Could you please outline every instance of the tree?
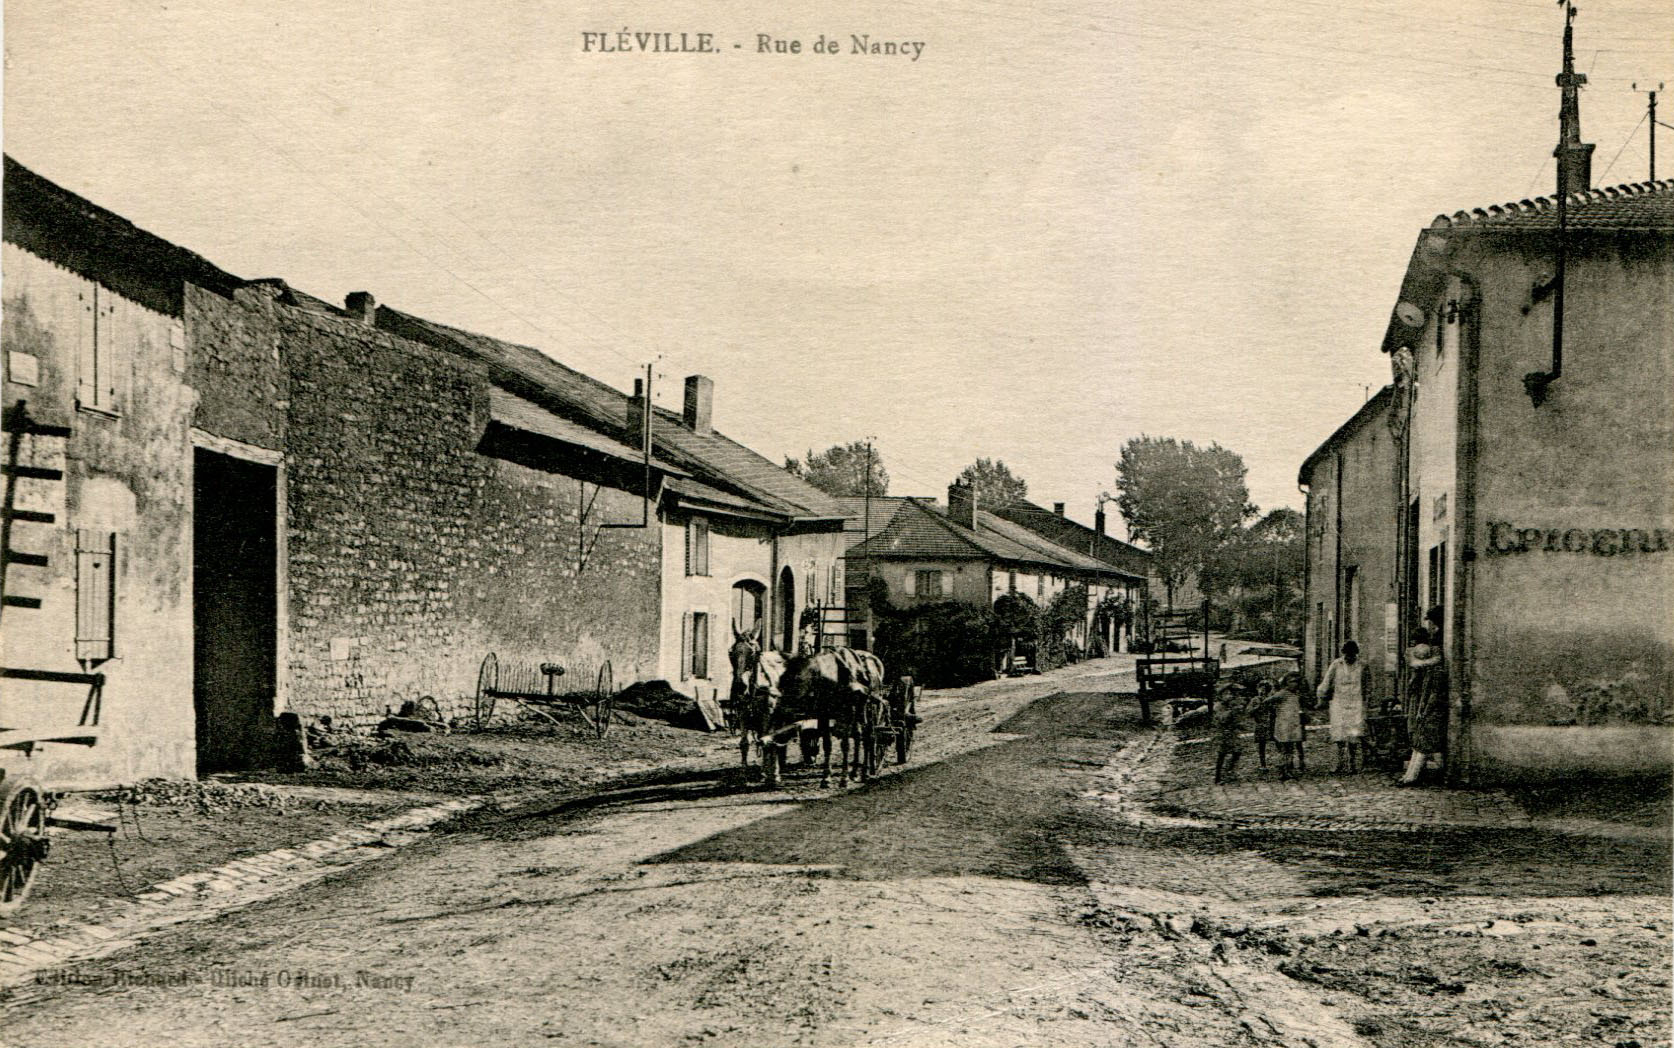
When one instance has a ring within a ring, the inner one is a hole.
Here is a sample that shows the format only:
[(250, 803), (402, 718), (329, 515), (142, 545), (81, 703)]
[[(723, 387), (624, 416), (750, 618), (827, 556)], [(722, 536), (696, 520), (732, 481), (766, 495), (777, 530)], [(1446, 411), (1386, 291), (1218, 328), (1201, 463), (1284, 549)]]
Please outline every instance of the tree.
[(1215, 443), (1203, 448), (1172, 438), (1143, 436), (1127, 441), (1117, 463), (1116, 502), (1132, 537), (1148, 544), (1171, 607), (1175, 588), (1195, 574), (1206, 593), (1213, 593), (1221, 582), (1216, 553), (1240, 532), (1244, 522), (1255, 513), (1245, 481), (1247, 470), (1241, 456)]
[(999, 459), (978, 458), (972, 465), (966, 467), (959, 475), (958, 479), (969, 484), (976, 491), (979, 504), (986, 506), (1000, 506), (1023, 501), (1027, 498), (1027, 482), (1016, 475)]
[[(823, 452), (808, 451), (804, 461), (790, 456), (785, 459), (785, 469), (828, 494), (835, 496), (881, 496), (887, 493), (889, 477), (883, 466), (881, 456), (864, 441), (857, 441), (844, 445), (835, 445)], [(867, 484), (868, 463), (870, 467), (870, 491)]]

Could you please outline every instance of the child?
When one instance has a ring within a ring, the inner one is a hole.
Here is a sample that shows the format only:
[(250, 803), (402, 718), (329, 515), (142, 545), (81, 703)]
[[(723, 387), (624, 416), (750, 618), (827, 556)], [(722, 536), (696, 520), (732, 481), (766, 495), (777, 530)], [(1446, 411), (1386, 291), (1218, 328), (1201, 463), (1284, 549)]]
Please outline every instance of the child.
[(1255, 696), (1249, 709), (1249, 713), (1258, 754), (1259, 767), (1263, 770), (1267, 769), (1266, 752), (1273, 735), (1276, 707), (1272, 682), (1264, 679), (1257, 684)]
[(1359, 649), (1355, 640), (1343, 642), (1340, 658), (1333, 661), (1324, 674), (1318, 690), (1320, 699), (1329, 698), (1330, 733), (1338, 754), (1336, 774), (1358, 772), (1359, 752), (1365, 729), (1365, 696), (1368, 690), (1369, 672), (1367, 665), (1358, 661)]
[(1284, 675), (1273, 695), (1273, 717), (1272, 738), (1278, 745), (1281, 763), (1280, 779), (1288, 779), (1305, 771), (1300, 693), (1302, 679), (1299, 673), (1291, 672)]
[(1214, 782), (1221, 785), (1224, 777), (1232, 777), (1241, 752), (1241, 733), (1244, 725), (1245, 713), (1244, 697), (1234, 685), (1226, 684), (1219, 689), (1213, 721), (1213, 731), (1217, 746)]

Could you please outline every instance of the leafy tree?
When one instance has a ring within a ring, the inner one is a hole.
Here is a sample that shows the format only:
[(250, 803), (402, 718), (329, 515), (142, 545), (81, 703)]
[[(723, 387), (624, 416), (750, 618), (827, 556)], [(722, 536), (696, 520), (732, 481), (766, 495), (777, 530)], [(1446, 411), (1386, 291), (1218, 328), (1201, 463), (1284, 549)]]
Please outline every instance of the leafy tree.
[(1306, 614), (1303, 599), (1305, 562), (1304, 551), (1304, 520), (1301, 514), (1287, 507), (1273, 510), (1243, 531), (1230, 547), (1223, 572), (1240, 591), (1236, 609), (1242, 621), (1269, 641), (1293, 643), (1301, 636)]
[(1220, 582), (1216, 553), (1240, 532), (1243, 523), (1257, 511), (1248, 499), (1245, 464), (1239, 455), (1214, 443), (1205, 448), (1173, 438), (1143, 436), (1129, 440), (1123, 447), (1117, 465), (1117, 504), (1132, 537), (1148, 544), (1172, 607), (1174, 590), (1194, 574), (1207, 594), (1214, 592)]
[(958, 479), (971, 485), (978, 494), (979, 505), (995, 506), (1024, 501), (1027, 497), (1027, 482), (1016, 475), (999, 459), (978, 458), (972, 465), (968, 466), (959, 474)]
[[(856, 441), (845, 445), (835, 445), (823, 452), (815, 453), (811, 448), (804, 459), (786, 457), (785, 469), (832, 496), (881, 496), (887, 493), (889, 478), (878, 452), (864, 441)], [(866, 482), (870, 472), (870, 491)]]

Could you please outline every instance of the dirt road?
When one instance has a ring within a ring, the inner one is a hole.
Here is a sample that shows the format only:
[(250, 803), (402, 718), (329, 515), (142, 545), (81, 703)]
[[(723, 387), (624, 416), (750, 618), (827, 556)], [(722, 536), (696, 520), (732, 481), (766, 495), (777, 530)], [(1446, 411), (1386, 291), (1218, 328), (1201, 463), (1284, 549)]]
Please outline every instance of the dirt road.
[(1465, 855), (1446, 843), (1427, 860), (1404, 839), (1133, 827), (1091, 798), (1122, 765), (1167, 759), (1167, 746), (1136, 722), (1133, 700), (1112, 698), (1123, 683), (1093, 663), (1054, 678), (991, 685), (931, 707), (912, 764), (861, 790), (822, 792), (804, 775), (768, 794), (731, 772), (687, 774), (507, 819), (481, 821), (313, 890), (200, 925), (23, 991), (9, 1002), (0, 1037), (19, 1045), (519, 1044), (636, 1045), (1359, 1045), (1512, 1043), (1540, 1030), (1550, 1043), (1666, 1044), (1668, 911), (1666, 849), (1630, 842), (1582, 855), (1591, 898), (1561, 876), (1527, 873), (1504, 890), (1495, 869), (1566, 867), (1549, 839), (1521, 852), (1506, 842)]

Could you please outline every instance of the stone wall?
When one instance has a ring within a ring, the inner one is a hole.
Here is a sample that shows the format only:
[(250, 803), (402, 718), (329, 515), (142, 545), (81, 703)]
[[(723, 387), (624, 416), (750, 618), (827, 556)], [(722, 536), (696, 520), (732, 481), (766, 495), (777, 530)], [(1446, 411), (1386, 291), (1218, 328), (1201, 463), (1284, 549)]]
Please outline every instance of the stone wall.
[[(556, 451), (541, 468), (490, 456), (480, 449), (488, 418), (488, 383), (483, 366), (382, 332), (355, 320), (267, 302), (240, 301), (237, 316), (221, 316), (206, 298), (195, 318), (220, 361), (202, 360), (201, 370), (222, 375), (262, 375), (277, 344), (286, 377), (257, 384), (209, 383), (201, 418), (239, 440), (283, 431), (287, 479), (289, 607), (288, 703), (305, 718), (326, 715), (351, 726), (368, 726), (408, 699), (432, 695), (447, 713), (467, 711), (484, 654), (495, 652), (503, 668), (555, 660), (594, 675), (608, 658), (618, 687), (655, 673), (660, 545), (657, 530), (597, 530), (598, 521), (638, 518), (639, 501), (624, 491), (581, 484)], [(283, 418), (259, 401), (285, 389)]]

